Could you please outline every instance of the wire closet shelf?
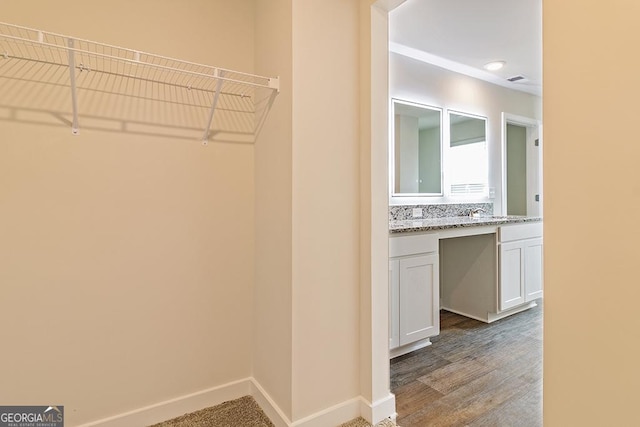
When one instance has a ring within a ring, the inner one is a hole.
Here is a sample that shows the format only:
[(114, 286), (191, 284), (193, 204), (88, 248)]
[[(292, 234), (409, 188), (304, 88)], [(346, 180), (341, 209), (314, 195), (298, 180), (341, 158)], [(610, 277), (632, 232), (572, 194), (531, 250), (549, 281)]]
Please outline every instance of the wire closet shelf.
[(117, 120), (124, 127), (133, 123), (159, 125), (168, 128), (184, 128), (199, 132), (204, 145), (216, 134), (249, 136), (255, 139), (279, 90), (279, 79), (267, 77), (185, 61), (144, 52), (0, 22), (0, 77), (15, 87), (27, 84), (41, 84), (66, 97), (65, 103), (73, 133), (78, 134), (80, 126), (81, 109), (87, 108), (87, 120), (106, 117)]

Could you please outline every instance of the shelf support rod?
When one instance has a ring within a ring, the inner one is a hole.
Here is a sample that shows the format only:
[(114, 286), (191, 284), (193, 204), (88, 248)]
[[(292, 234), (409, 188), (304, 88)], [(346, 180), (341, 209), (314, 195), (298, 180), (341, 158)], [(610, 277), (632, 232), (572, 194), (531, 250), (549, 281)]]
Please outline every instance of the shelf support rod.
[(214, 77), (219, 79), (217, 80), (214, 96), (207, 123), (204, 133), (202, 141), (203, 145), (207, 145), (209, 137), (210, 129), (215, 111), (217, 105), (223, 82), (224, 81), (218, 77), (223, 77), (223, 70), (216, 69), (214, 73)]
[(70, 80), (72, 103), (73, 118), (72, 127), (72, 133), (76, 136), (79, 132), (78, 116), (77, 99), (76, 81), (75, 70), (75, 60), (74, 41), (72, 38), (68, 38), (68, 45), (69, 49), (68, 52), (69, 58)]

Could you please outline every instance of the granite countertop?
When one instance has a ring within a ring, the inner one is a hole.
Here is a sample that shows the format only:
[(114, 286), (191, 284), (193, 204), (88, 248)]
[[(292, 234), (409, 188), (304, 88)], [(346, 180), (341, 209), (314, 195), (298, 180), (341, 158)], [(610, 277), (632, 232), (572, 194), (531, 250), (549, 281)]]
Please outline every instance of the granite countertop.
[(500, 225), (516, 223), (535, 222), (543, 221), (541, 217), (534, 217), (510, 215), (508, 216), (480, 216), (472, 218), (468, 216), (442, 217), (438, 218), (411, 219), (401, 220), (391, 220), (389, 223), (389, 233), (396, 233), (422, 231), (431, 231), (458, 228), (495, 225)]

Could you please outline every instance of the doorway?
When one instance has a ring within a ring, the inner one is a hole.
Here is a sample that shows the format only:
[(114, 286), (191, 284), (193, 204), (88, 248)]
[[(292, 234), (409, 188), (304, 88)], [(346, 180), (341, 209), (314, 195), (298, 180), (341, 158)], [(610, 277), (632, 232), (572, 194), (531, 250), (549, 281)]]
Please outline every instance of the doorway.
[(542, 148), (541, 125), (539, 121), (506, 113), (503, 113), (502, 122), (503, 126), (502, 139), (503, 176), (502, 209), (504, 215), (542, 216)]

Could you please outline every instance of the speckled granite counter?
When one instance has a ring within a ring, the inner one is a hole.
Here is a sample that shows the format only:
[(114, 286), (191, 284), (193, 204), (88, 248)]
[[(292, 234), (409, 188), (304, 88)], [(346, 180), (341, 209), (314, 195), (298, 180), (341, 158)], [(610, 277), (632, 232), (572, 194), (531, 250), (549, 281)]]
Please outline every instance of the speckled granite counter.
[(484, 226), (491, 226), (520, 223), (533, 222), (539, 222), (543, 219), (539, 217), (515, 216), (482, 216), (474, 218), (466, 216), (456, 216), (454, 217), (426, 218), (420, 219), (391, 220), (389, 224), (389, 232), (393, 234), (407, 232), (421, 232), (473, 227)]

